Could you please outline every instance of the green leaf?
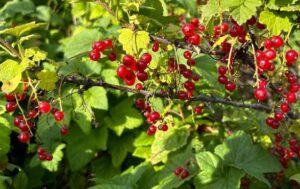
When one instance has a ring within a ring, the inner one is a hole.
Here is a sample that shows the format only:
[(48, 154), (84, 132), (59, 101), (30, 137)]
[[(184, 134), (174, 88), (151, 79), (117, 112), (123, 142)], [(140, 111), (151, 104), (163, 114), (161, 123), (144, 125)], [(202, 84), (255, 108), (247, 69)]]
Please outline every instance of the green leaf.
[(282, 8), (283, 7), (291, 7), (293, 3), (294, 5), (294, 3), (298, 1), (296, 0), (269, 0), (267, 4), (267, 6), (269, 9), (278, 10)]
[(243, 132), (239, 131), (233, 135), (226, 139), (224, 143), (220, 145), (215, 148), (215, 153), (223, 159), (225, 164), (229, 165), (242, 170), (256, 178), (264, 182), (269, 185), (269, 183), (265, 177), (264, 178), (264, 173), (277, 172), (281, 170), (281, 167), (277, 159), (266, 150), (261, 147), (262, 146), (252, 144), (250, 137)]
[(108, 102), (106, 94), (106, 90), (102, 87), (92, 87), (88, 89), (88, 90), (84, 92), (84, 99), (88, 105), (89, 105), (94, 108), (98, 109), (107, 110), (108, 108)]
[(21, 73), (20, 67), (18, 63), (16, 61), (9, 59), (0, 64), (0, 71), (1, 69), (0, 76), (0, 81), (8, 81), (14, 78), (19, 74)]
[(40, 71), (37, 75), (37, 77), (40, 81), (39, 86), (40, 88), (45, 90), (50, 91), (54, 89), (55, 89), (55, 84), (57, 81), (58, 80), (56, 72), (51, 71), (47, 70), (44, 70)]
[(150, 41), (149, 33), (145, 31), (138, 31), (136, 32), (128, 28), (126, 28), (118, 30), (120, 34), (119, 35), (118, 39), (119, 41), (122, 45), (127, 54), (133, 55), (138, 54), (139, 50), (142, 49), (146, 49)]
[(225, 0), (223, 1), (222, 2), (222, 8), (225, 9), (229, 9), (230, 15), (241, 25), (243, 24), (254, 15), (256, 15), (257, 9), (257, 7), (261, 6), (262, 4), (261, 0)]
[(75, 95), (72, 95), (73, 100), (75, 109), (74, 108), (73, 119), (76, 122), (83, 132), (87, 134), (90, 133), (92, 126), (91, 121), (92, 123), (92, 110), (90, 106), (84, 101), (83, 97), (78, 94), (73, 94)]
[[(111, 158), (108, 156), (104, 156), (99, 158), (94, 162), (92, 164), (92, 173), (95, 174), (95, 178), (106, 179), (112, 178), (114, 176), (120, 173), (120, 169), (118, 168), (113, 167)], [(105, 170), (107, 171), (102, 171)]]
[(196, 0), (178, 0), (178, 1), (185, 9), (186, 10), (193, 16), (195, 16), (193, 17), (197, 16), (197, 4)]
[(288, 179), (293, 180), (297, 182), (300, 183), (300, 173), (293, 175)]
[(207, 189), (212, 189), (210, 188), (219, 189), (239, 189), (240, 187), (240, 179), (244, 176), (244, 172), (239, 170), (235, 168), (225, 167), (222, 160), (219, 156), (214, 154), (210, 152), (201, 152), (196, 155), (196, 159), (202, 171), (197, 176), (195, 182), (196, 188)]
[(25, 172), (24, 171), (20, 171), (14, 179), (13, 182), (13, 188), (16, 189), (26, 189), (28, 186), (28, 178)]
[(38, 48), (27, 48), (29, 49), (25, 49), (25, 57), (35, 62), (39, 62), (46, 59), (47, 57), (47, 52), (43, 51)]
[(0, 13), (0, 17), (3, 18), (13, 18), (18, 14), (24, 15), (31, 14), (35, 11), (35, 8), (33, 2), (28, 0), (22, 1), (17, 0), (13, 0), (11, 1), (7, 1), (7, 3), (1, 8)]
[(47, 24), (41, 23), (30, 22), (30, 23), (25, 24), (3, 30), (0, 31), (0, 34), (4, 34), (13, 35), (17, 37), (19, 37), (24, 33), (32, 30), (38, 28), (45, 26)]
[(259, 19), (260, 22), (266, 25), (268, 30), (271, 34), (272, 35), (280, 35), (282, 31), (288, 32), (292, 26), (290, 21), (289, 20), (289, 19), (285, 14), (275, 13), (272, 12), (267, 10), (263, 10), (265, 11), (261, 12)]
[(127, 135), (123, 135), (120, 137), (119, 137), (112, 135), (110, 139), (109, 148), (109, 150), (108, 150), (112, 157), (112, 163), (114, 167), (119, 167), (122, 163), (126, 157), (128, 152), (132, 150), (133, 137), (128, 134)]
[(2, 88), (1, 86), (2, 92), (9, 93), (10, 93), (16, 89), (19, 85), (22, 78), (22, 76), (20, 72), (19, 74), (18, 74), (12, 79), (8, 81), (3, 81)]
[(89, 163), (95, 156), (97, 151), (100, 150), (106, 150), (107, 147), (108, 131), (106, 127), (102, 126), (92, 130), (93, 131), (88, 134), (84, 134), (79, 127), (75, 124), (74, 123), (70, 129), (70, 133), (66, 136), (67, 146), (66, 151), (66, 155), (72, 171), (76, 171), (79, 170)]
[(190, 133), (189, 132), (189, 128), (186, 126), (176, 128), (172, 127), (171, 126), (167, 132), (157, 132), (155, 135), (155, 139), (151, 147), (152, 154), (151, 157), (150, 161), (154, 164), (158, 163), (166, 159), (167, 155), (171, 152), (176, 150), (183, 146), (187, 143), (187, 139)]
[(111, 116), (106, 118), (106, 123), (109, 127), (110, 129), (114, 130), (116, 134), (120, 136), (123, 132), (124, 129), (134, 129), (138, 127), (143, 123), (143, 119), (139, 111), (134, 107), (133, 106), (133, 99), (131, 98), (125, 98), (125, 99), (121, 101), (118, 105), (115, 106), (110, 109), (110, 114)]
[(52, 154), (53, 155), (53, 159), (50, 161), (44, 161), (42, 162), (42, 166), (48, 170), (48, 171), (52, 172), (56, 172), (58, 169), (59, 164), (63, 157), (63, 153), (62, 151), (66, 146), (65, 144), (61, 144), (57, 146), (55, 150)]
[(66, 58), (70, 58), (74, 56), (91, 50), (91, 44), (95, 41), (99, 40), (100, 36), (101, 38), (101, 33), (96, 29), (83, 29), (83, 30), (75, 34), (70, 38), (67, 41), (64, 45), (64, 50), (65, 56)]
[(6, 162), (7, 159), (6, 154), (9, 152), (10, 148), (10, 139), (11, 129), (11, 125), (8, 119), (1, 115), (0, 118), (0, 131), (1, 129), (0, 136), (0, 163)]

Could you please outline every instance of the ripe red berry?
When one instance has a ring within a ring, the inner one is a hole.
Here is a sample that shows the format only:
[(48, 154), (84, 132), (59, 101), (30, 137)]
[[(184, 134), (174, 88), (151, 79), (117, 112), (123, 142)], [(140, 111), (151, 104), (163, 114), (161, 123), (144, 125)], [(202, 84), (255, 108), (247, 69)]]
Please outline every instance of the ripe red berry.
[(191, 52), (189, 51), (185, 51), (183, 55), (185, 59), (190, 59), (191, 57)]
[(182, 172), (184, 168), (180, 167), (178, 167), (174, 170), (174, 174), (177, 176), (179, 176)]
[(5, 97), (7, 101), (14, 101), (15, 99), (15, 95), (10, 93), (9, 94), (5, 94)]
[(108, 57), (110, 61), (114, 61), (118, 58), (117, 57), (116, 53), (112, 52), (110, 52), (108, 56)]
[(268, 98), (267, 91), (265, 88), (259, 88), (254, 91), (254, 95), (257, 100), (262, 101), (266, 100)]
[(39, 147), (37, 151), (38, 154), (40, 155), (45, 154), (45, 149), (41, 147)]
[(271, 39), (265, 39), (264, 43), (264, 47), (267, 49), (269, 49), (273, 48), (273, 44)]
[(101, 57), (101, 55), (99, 51), (94, 50), (89, 53), (90, 60), (94, 61), (98, 61)]
[(136, 90), (139, 91), (143, 89), (143, 85), (141, 83), (137, 83), (135, 86)]
[(196, 45), (196, 46), (200, 44), (201, 40), (201, 39), (200, 35), (196, 34), (191, 35), (193, 36), (189, 36), (188, 41), (190, 44), (195, 45)]
[(131, 68), (135, 66), (136, 62), (133, 56), (129, 55), (126, 54), (126, 56), (125, 54), (122, 60), (123, 64), (128, 67)]
[(221, 26), (221, 29), (222, 33), (226, 33), (229, 29), (229, 24), (227, 22), (223, 22)]
[(194, 112), (197, 114), (202, 114), (203, 110), (201, 106), (197, 106), (194, 108)]
[(24, 131), (29, 131), (32, 127), (33, 125), (31, 121), (26, 121), (28, 122), (23, 121), (21, 122), (20, 122), (19, 126), (20, 130), (26, 132)]
[(273, 119), (273, 121), (271, 125), (272, 128), (274, 129), (278, 129), (279, 125), (279, 122)]
[(137, 77), (141, 82), (142, 80), (142, 82), (147, 80), (148, 78), (148, 74), (145, 72), (139, 72), (137, 73)]
[(30, 138), (30, 136), (28, 132), (21, 132), (18, 137), (18, 138), (21, 143), (25, 143), (29, 142)]
[(156, 130), (156, 127), (153, 125), (151, 125), (148, 129), (147, 134), (150, 136), (154, 134), (155, 134)]
[(94, 42), (92, 46), (93, 51), (98, 52), (98, 53), (104, 50), (105, 49), (105, 45), (103, 41), (97, 41), (99, 42)]
[(288, 103), (282, 103), (280, 106), (281, 111), (285, 113), (286, 113), (290, 111), (290, 107)]
[(267, 125), (271, 127), (273, 123), (274, 119), (270, 117), (268, 117), (265, 122), (266, 122)]
[(42, 161), (46, 160), (46, 154), (38, 154), (38, 157), (40, 161)]
[(200, 33), (201, 32), (205, 32), (206, 27), (204, 26), (206, 25), (200, 24), (199, 25), (198, 29)]
[(272, 43), (275, 48), (281, 48), (279, 47), (283, 46), (284, 42), (282, 38), (279, 36), (273, 36), (271, 39)]
[(126, 78), (124, 77), (126, 76), (128, 72), (126, 67), (122, 65), (120, 65), (117, 69), (117, 74), (120, 78), (124, 79), (122, 78)]
[(183, 170), (180, 176), (182, 180), (183, 179), (184, 179), (188, 177), (189, 175), (189, 171), (187, 169), (183, 169)]
[(189, 66), (194, 66), (196, 63), (197, 62), (193, 59), (189, 59), (188, 58), (187, 63)]
[(182, 29), (183, 34), (186, 36), (192, 36), (195, 32), (195, 26), (192, 24), (188, 23), (188, 24), (183, 25), (181, 29)]
[(60, 132), (62, 136), (64, 136), (68, 134), (69, 132), (69, 128), (66, 126), (64, 126), (60, 128)]
[(198, 18), (194, 18), (189, 22), (196, 27), (197, 27), (199, 23), (199, 19)]
[(224, 76), (226, 74), (227, 70), (228, 69), (224, 66), (220, 66), (218, 69), (218, 73), (222, 76)]
[(257, 22), (256, 25), (257, 28), (261, 30), (265, 29), (266, 27), (267, 26), (259, 22)]
[(297, 61), (298, 57), (298, 53), (294, 50), (291, 50), (287, 51), (285, 56), (287, 63), (288, 66), (291, 66)]
[(18, 127), (19, 127), (20, 124), (23, 120), (24, 122), (24, 117), (21, 115), (17, 116), (14, 118), (14, 125)]
[(124, 80), (126, 85), (130, 86), (134, 85), (135, 81), (135, 78), (129, 80), (125, 78), (125, 80)]
[(145, 101), (142, 99), (140, 98), (135, 101), (135, 105), (140, 109), (144, 109), (145, 107)]
[(224, 52), (230, 52), (231, 46), (231, 44), (226, 42), (222, 42), (224, 43), (221, 43), (221, 50)]
[(259, 60), (263, 59), (264, 57), (264, 53), (262, 51), (258, 50), (255, 52), (256, 59)]
[(187, 100), (188, 99), (188, 95), (187, 92), (183, 91), (178, 91), (176, 94), (178, 98), (178, 99), (183, 100)]
[(234, 91), (236, 88), (236, 84), (230, 81), (228, 81), (225, 85), (225, 89), (229, 91)]
[(266, 59), (262, 59), (257, 61), (257, 66), (262, 69), (264, 70), (268, 70), (270, 68), (271, 62), (270, 60)]
[(187, 82), (183, 82), (185, 83), (183, 84), (186, 90), (191, 91), (195, 89), (195, 84), (191, 81), (185, 81)]
[(46, 154), (46, 158), (44, 158), (48, 161), (51, 161), (53, 158), (52, 154)]
[(165, 131), (169, 130), (168, 129), (168, 128), (167, 124), (164, 123), (160, 128), (160, 130)]
[(8, 112), (12, 112), (16, 110), (17, 109), (17, 105), (16, 102), (10, 101), (11, 102), (7, 102), (6, 107), (6, 111)]
[(157, 52), (159, 49), (160, 45), (158, 41), (154, 41), (152, 49), (153, 52)]
[(295, 93), (291, 92), (289, 92), (286, 94), (286, 98), (287, 102), (292, 103), (296, 102), (297, 98)]
[(29, 110), (28, 116), (30, 119), (34, 119), (40, 114), (35, 110), (31, 110), (30, 112)]
[(299, 88), (299, 84), (297, 83), (292, 83), (294, 84), (290, 84), (290, 86), (289, 91), (294, 93), (298, 92)]
[(38, 110), (43, 113), (49, 113), (51, 109), (51, 105), (47, 102), (45, 101), (41, 101), (43, 102), (40, 102), (38, 106)]
[(228, 81), (227, 77), (222, 75), (218, 77), (218, 82), (221, 84), (226, 84)]
[(58, 122), (63, 120), (64, 118), (64, 113), (61, 111), (58, 110), (53, 113), (54, 119)]
[(158, 112), (154, 111), (155, 112), (151, 112), (151, 114), (149, 116), (150, 121), (155, 122), (160, 119), (160, 114)]
[(145, 53), (141, 56), (140, 61), (141, 61), (147, 64), (149, 64), (151, 62), (152, 58), (151, 54), (149, 53)]
[(256, 19), (255, 16), (252, 16), (248, 21), (247, 19), (247, 24), (250, 25), (254, 25), (256, 23)]
[(107, 39), (103, 41), (103, 42), (105, 46), (105, 48), (111, 48), (113, 44), (113, 43), (112, 39)]
[(279, 121), (283, 120), (284, 116), (282, 112), (280, 111), (279, 111), (275, 113), (274, 118), (275, 120)]
[(264, 57), (269, 60), (272, 60), (276, 58), (276, 51), (272, 49), (267, 49), (264, 53)]

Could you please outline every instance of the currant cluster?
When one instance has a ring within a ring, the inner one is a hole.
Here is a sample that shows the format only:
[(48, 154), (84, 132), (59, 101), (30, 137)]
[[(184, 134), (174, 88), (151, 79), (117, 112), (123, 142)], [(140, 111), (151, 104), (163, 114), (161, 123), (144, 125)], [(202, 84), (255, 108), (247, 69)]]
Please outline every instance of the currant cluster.
[(48, 153), (46, 153), (45, 149), (41, 147), (39, 147), (37, 152), (39, 160), (43, 161), (47, 160), (45, 161), (51, 161), (53, 158), (52, 154)]
[[(113, 44), (113, 41), (110, 39), (106, 39), (106, 40), (94, 42), (92, 46), (92, 50), (93, 51), (89, 52), (89, 56), (92, 61), (98, 61), (101, 57), (101, 53), (102, 53), (107, 49), (108, 49), (112, 48)], [(117, 56), (113, 51), (108, 54), (108, 56), (109, 60), (114, 61), (117, 59)]]
[(286, 148), (281, 145), (280, 145), (282, 141), (283, 138), (281, 133), (277, 133), (275, 136), (275, 146), (272, 150), (272, 153), (279, 157), (280, 163), (281, 163), (283, 167), (287, 168), (290, 160), (293, 158), (300, 157), (300, 148), (299, 141), (295, 138), (293, 138), (293, 137), (288, 140), (289, 146), (289, 148)]
[[(20, 111), (21, 115), (15, 115), (13, 123), (14, 125), (19, 128), (20, 132), (18, 138), (21, 143), (28, 143), (31, 137), (33, 137), (35, 129), (35, 125), (40, 114), (48, 114), (52, 109), (52, 114), (54, 118), (57, 122), (61, 122), (64, 118), (64, 113), (58, 109), (52, 108), (49, 102), (43, 101), (38, 102), (38, 99), (31, 99), (31, 103), (31, 104), (35, 104), (33, 108), (26, 113), (22, 108)], [(15, 94), (4, 94), (7, 101), (6, 108), (6, 112), (17, 114), (15, 111), (23, 107), (19, 104), (23, 101), (29, 101), (30, 99), (27, 99), (27, 94), (29, 90), (28, 84), (25, 80), (23, 83), (24, 87), (24, 91), (21, 95), (17, 93)], [(38, 152), (40, 160), (52, 160), (52, 154), (40, 153), (42, 150), (38, 151)], [(64, 135), (68, 134), (68, 127), (64, 125), (60, 129), (61, 134)]]
[(182, 179), (184, 179), (188, 177), (189, 176), (189, 172), (186, 168), (182, 167), (178, 167), (174, 170), (174, 174)]

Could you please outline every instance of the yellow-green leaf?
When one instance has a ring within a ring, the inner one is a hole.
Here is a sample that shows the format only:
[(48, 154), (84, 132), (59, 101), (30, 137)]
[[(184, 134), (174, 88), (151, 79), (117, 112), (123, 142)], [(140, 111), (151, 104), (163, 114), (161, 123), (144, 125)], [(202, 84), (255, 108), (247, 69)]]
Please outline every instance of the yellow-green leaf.
[(3, 81), (3, 84), (1, 90), (2, 88), (2, 92), (6, 93), (10, 93), (15, 90), (18, 86), (21, 80), (22, 76), (22, 74), (20, 73), (12, 79), (8, 81)]
[(120, 34), (118, 39), (119, 41), (122, 45), (127, 54), (132, 54), (130, 55), (137, 54), (140, 49), (145, 49), (149, 43), (150, 41), (149, 33), (145, 31), (138, 31), (136, 32), (131, 30), (131, 29), (126, 28), (124, 29), (120, 29), (119, 32)]
[(16, 61), (9, 59), (0, 64), (0, 81), (8, 81), (16, 77), (21, 72), (19, 64)]
[(30, 49), (25, 49), (25, 57), (28, 58), (29, 58), (35, 62), (38, 62), (46, 59), (47, 55), (47, 52), (43, 51), (38, 48), (28, 48)]
[(33, 29), (41, 27), (47, 25), (43, 23), (39, 23), (32, 22), (25, 24), (21, 25), (11, 28), (10, 28), (0, 31), (0, 34), (6, 34), (13, 35), (18, 37), (22, 35), (24, 33)]
[(227, 35), (229, 34), (225, 35), (221, 37), (214, 43), (212, 48), (214, 49), (215, 48), (218, 46), (219, 46), (231, 36)]
[(47, 70), (43, 70), (37, 74), (37, 77), (40, 81), (39, 87), (41, 88), (49, 91), (54, 89), (55, 88), (55, 84), (58, 79), (57, 76), (56, 72), (51, 71)]
[(260, 22), (266, 25), (269, 32), (273, 35), (281, 35), (279, 34), (283, 31), (288, 32), (292, 26), (292, 25), (287, 15), (269, 11), (267, 10), (265, 10), (261, 12), (259, 19)]

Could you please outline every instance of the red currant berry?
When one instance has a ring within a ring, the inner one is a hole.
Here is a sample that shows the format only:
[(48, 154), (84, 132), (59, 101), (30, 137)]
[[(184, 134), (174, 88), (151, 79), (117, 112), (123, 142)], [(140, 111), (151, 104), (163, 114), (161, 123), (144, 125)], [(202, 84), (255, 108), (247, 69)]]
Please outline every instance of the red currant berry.
[(25, 121), (21, 121), (23, 122), (20, 122), (19, 127), (21, 131), (26, 132), (24, 131), (29, 131), (33, 126), (33, 125), (31, 121), (27, 121), (27, 124)]
[(296, 102), (297, 98), (295, 93), (289, 92), (286, 94), (286, 98), (287, 102), (292, 103)]
[(268, 70), (270, 68), (271, 62), (270, 60), (266, 59), (262, 59), (257, 61), (257, 66), (262, 69), (264, 70)]
[(148, 74), (145, 72), (139, 72), (137, 73), (137, 77), (141, 82), (142, 80), (142, 82), (147, 80), (148, 78)]
[(297, 61), (298, 57), (298, 53), (294, 50), (291, 50), (287, 51), (285, 56), (287, 63), (288, 66), (291, 66)]
[(229, 29), (229, 24), (227, 22), (223, 22), (221, 26), (221, 29), (222, 33), (226, 33)]
[(110, 61), (114, 61), (118, 58), (117, 57), (116, 53), (112, 52), (110, 52), (108, 56), (108, 57)]
[(167, 131), (168, 129), (168, 128), (167, 124), (163, 124), (160, 129), (163, 131)]
[(64, 126), (60, 128), (60, 132), (62, 136), (64, 136), (68, 134), (69, 132), (69, 128), (66, 126)]
[(150, 121), (154, 122), (160, 119), (160, 114), (159, 113), (155, 111), (156, 112), (152, 112), (149, 116)]
[(29, 142), (30, 138), (30, 136), (28, 132), (21, 132), (18, 137), (18, 138), (21, 143), (25, 143)]
[(52, 154), (46, 154), (46, 158), (44, 158), (48, 161), (51, 161), (53, 158)]
[(284, 116), (282, 112), (280, 111), (278, 112), (276, 112), (274, 116), (274, 118), (276, 121), (280, 121), (283, 120)]
[(224, 76), (226, 74), (227, 70), (227, 68), (223, 66), (220, 66), (218, 69), (218, 73), (222, 76)]
[(183, 25), (181, 29), (182, 29), (183, 34), (186, 36), (192, 36), (195, 32), (195, 26), (192, 24), (188, 24), (190, 23)]
[(200, 24), (198, 28), (199, 32), (205, 32), (206, 29), (205, 25), (201, 24)]
[(113, 45), (113, 43), (112, 39), (107, 39), (102, 42), (105, 44), (105, 48), (111, 48)]
[(199, 23), (199, 19), (198, 18), (194, 18), (189, 22), (196, 27), (197, 27)]
[(267, 49), (264, 53), (264, 57), (269, 60), (272, 60), (276, 58), (276, 51), (272, 49)]
[(122, 78), (126, 78), (124, 77), (126, 76), (128, 72), (126, 67), (122, 65), (120, 65), (117, 69), (117, 74), (120, 78), (124, 79)]
[(51, 109), (51, 105), (47, 102), (45, 101), (41, 101), (43, 102), (40, 102), (38, 106), (38, 110), (43, 113), (49, 113)]
[(14, 101), (15, 99), (15, 95), (10, 93), (9, 94), (5, 94), (5, 97), (7, 101)]
[(236, 88), (236, 84), (230, 81), (228, 81), (225, 85), (225, 89), (229, 91), (234, 91)]
[(298, 92), (299, 88), (299, 84), (297, 83), (292, 83), (294, 84), (290, 84), (290, 86), (289, 91), (294, 93)]
[(147, 134), (150, 136), (154, 134), (155, 134), (156, 130), (156, 127), (153, 125), (151, 125), (148, 129)]
[(125, 55), (122, 60), (123, 64), (128, 67), (131, 68), (134, 66), (135, 66), (136, 62), (133, 56), (129, 55)]
[(254, 25), (256, 23), (256, 19), (255, 16), (252, 16), (248, 21), (247, 19), (247, 24), (250, 25)]
[(151, 62), (152, 58), (151, 54), (149, 53), (145, 53), (141, 56), (140, 61), (145, 63), (148, 64)]
[(183, 168), (182, 167), (178, 167), (174, 170), (174, 174), (177, 176), (178, 176), (183, 172)]
[(105, 45), (103, 41), (100, 41), (93, 43), (92, 47), (93, 51), (98, 52), (100, 52), (104, 50), (105, 49)]
[(262, 51), (258, 50), (255, 52), (256, 59), (259, 60), (263, 59), (264, 57), (264, 53)]
[(184, 168), (180, 176), (182, 180), (183, 179), (184, 179), (188, 177), (189, 175), (189, 171), (185, 169)]
[(257, 100), (262, 101), (266, 100), (268, 98), (267, 91), (265, 88), (259, 88), (254, 91), (254, 95)]
[(194, 108), (194, 112), (197, 114), (202, 114), (203, 110), (201, 106), (197, 106)]
[(21, 115), (17, 116), (14, 118), (14, 125), (18, 127), (19, 127), (20, 124), (23, 120), (24, 122), (24, 117)]
[(17, 105), (16, 102), (10, 101), (11, 102), (7, 102), (6, 107), (6, 111), (8, 112), (12, 112), (16, 110), (17, 109)]
[(218, 82), (221, 84), (225, 84), (229, 81), (228, 80), (226, 76), (222, 76), (222, 75), (218, 77)]
[(201, 40), (201, 39), (200, 35), (196, 34), (193, 35), (188, 38), (188, 42), (191, 44), (196, 46), (200, 44)]
[(266, 39), (264, 42), (264, 47), (267, 49), (269, 49), (273, 48), (273, 44), (271, 39)]
[(145, 109), (145, 101), (144, 100), (139, 98), (139, 100), (138, 98), (135, 102), (136, 107), (138, 107), (140, 109)]
[(38, 154), (40, 155), (45, 154), (45, 152), (44, 148), (40, 147), (39, 147), (37, 151)]
[(101, 57), (101, 53), (100, 55), (99, 51), (96, 51), (94, 50), (89, 53), (90, 60), (94, 61), (98, 61)]
[(191, 57), (191, 52), (189, 51), (185, 51), (183, 55), (185, 59), (190, 59)]
[(283, 46), (284, 42), (282, 38), (279, 36), (274, 36), (271, 38), (272, 44), (275, 48), (281, 48), (279, 47)]
[(135, 87), (137, 91), (141, 91), (143, 89), (143, 85), (141, 83), (137, 83), (135, 86)]
[(30, 119), (34, 119), (40, 114), (35, 110), (31, 110), (30, 112), (29, 110), (28, 116)]
[(290, 111), (290, 107), (288, 103), (282, 103), (280, 106), (281, 111), (285, 113), (286, 113)]
[(178, 99), (183, 100), (187, 100), (188, 98), (188, 96), (187, 92), (183, 91), (178, 91), (176, 94)]
[(257, 22), (256, 25), (257, 28), (261, 30), (265, 29), (266, 27), (267, 26), (259, 22)]
[(185, 89), (189, 91), (191, 91), (195, 89), (195, 84), (194, 83), (190, 81), (186, 81), (184, 84)]
[(40, 161), (42, 161), (46, 160), (46, 154), (38, 154), (38, 157)]
[(61, 111), (58, 110), (53, 113), (54, 119), (58, 122), (63, 120), (64, 118), (64, 113)]

